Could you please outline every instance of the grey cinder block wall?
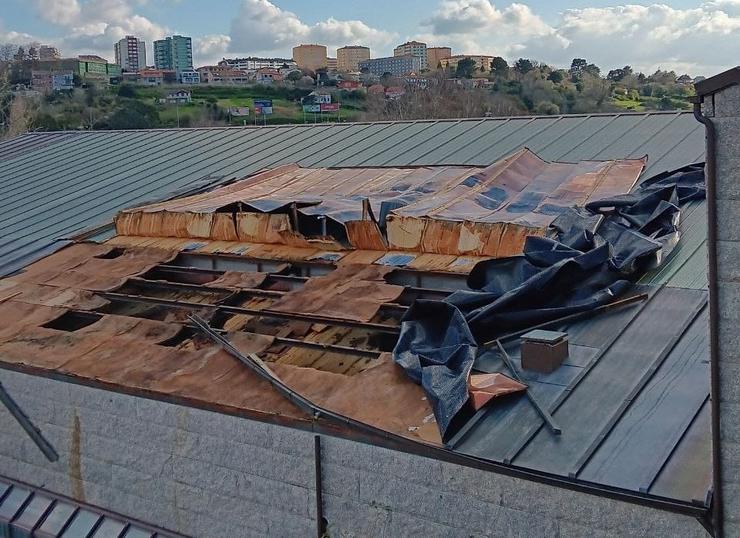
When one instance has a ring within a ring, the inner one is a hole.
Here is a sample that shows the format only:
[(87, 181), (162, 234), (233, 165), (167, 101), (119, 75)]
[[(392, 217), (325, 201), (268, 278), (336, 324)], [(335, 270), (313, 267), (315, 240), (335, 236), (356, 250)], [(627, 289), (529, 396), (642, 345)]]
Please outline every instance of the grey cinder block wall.
[[(0, 474), (191, 536), (215, 537), (264, 536), (316, 536), (313, 433), (11, 371), (1, 371), (0, 380), (60, 453), (60, 461), (50, 464), (4, 408), (0, 407)], [(431, 537), (592, 537), (635, 536), (676, 538), (707, 536), (697, 520), (682, 516), (342, 439), (322, 435), (323, 494), (324, 512), (331, 538), (420, 536)]]
[(709, 117), (715, 128), (716, 142), (717, 245), (719, 320), (719, 343), (718, 364), (720, 384), (720, 418), (723, 514), (725, 537), (740, 536), (740, 85), (733, 85), (705, 98), (704, 114)]

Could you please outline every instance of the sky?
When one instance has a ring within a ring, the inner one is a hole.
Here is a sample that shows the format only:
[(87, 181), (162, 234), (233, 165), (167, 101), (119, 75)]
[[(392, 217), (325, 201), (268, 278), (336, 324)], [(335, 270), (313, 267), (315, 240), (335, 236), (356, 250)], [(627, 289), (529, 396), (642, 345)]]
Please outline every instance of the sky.
[(501, 56), (511, 61), (523, 56), (558, 67), (567, 67), (575, 56), (597, 64), (604, 71), (626, 65), (645, 72), (670, 68), (680, 73), (709, 76), (740, 63), (740, 0), (686, 0), (620, 3), (597, 0), (497, 2), (488, 0), (33, 0), (0, 0), (0, 42), (22, 44), (34, 41), (57, 45), (65, 56), (97, 54), (112, 60), (114, 42), (130, 33), (147, 41), (147, 63), (152, 63), (152, 40), (176, 33), (193, 37), (195, 66), (212, 64), (224, 57), (255, 55), (290, 57), (292, 46), (301, 43), (323, 43), (333, 57), (337, 47), (349, 44), (369, 45), (373, 57), (391, 55), (394, 45), (410, 39), (423, 40), (431, 46), (451, 46), (455, 54), (485, 54)]

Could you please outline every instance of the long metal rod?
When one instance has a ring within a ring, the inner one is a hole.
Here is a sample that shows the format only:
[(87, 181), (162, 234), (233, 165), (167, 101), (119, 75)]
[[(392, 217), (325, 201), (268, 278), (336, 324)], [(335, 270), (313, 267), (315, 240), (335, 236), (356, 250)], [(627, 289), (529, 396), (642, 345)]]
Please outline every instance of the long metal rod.
[(10, 395), (0, 382), (0, 400), (49, 461), (54, 462), (58, 460), (59, 456), (49, 441), (43, 436), (41, 432), (32, 422)]
[(316, 508), (316, 524), (317, 538), (321, 538), (325, 536), (326, 528), (323, 512), (322, 479), (322, 471), (321, 438), (319, 435), (314, 435), (314, 450), (315, 472), (315, 486)]
[(391, 334), (396, 334), (400, 333), (400, 327), (380, 323), (360, 322), (310, 315), (277, 311), (266, 309), (255, 309), (225, 305), (175, 300), (153, 297), (124, 294), (113, 292), (96, 292), (100, 296), (108, 299), (129, 302), (139, 302), (159, 305), (192, 309), (211, 309), (236, 314), (241, 314), (282, 319), (288, 319), (329, 325), (350, 327)]
[(494, 347), (499, 341), (504, 342), (517, 338), (529, 331), (533, 330), (546, 328), (561, 324), (595, 316), (604, 312), (630, 305), (648, 298), (648, 293), (641, 293), (612, 302), (587, 311), (572, 314), (548, 321), (513, 332), (505, 334), (500, 337), (482, 344), (482, 347)]
[(702, 113), (701, 106), (703, 97), (694, 102), (693, 112), (695, 119), (705, 126), (706, 139), (705, 176), (707, 212), (707, 241), (709, 304), (709, 337), (711, 408), (711, 423), (713, 483), (712, 516), (715, 532), (715, 538), (723, 538), (723, 504), (720, 417), (719, 325), (718, 279), (717, 228), (716, 143), (716, 132), (713, 122)]
[[(589, 317), (614, 309), (626, 306), (647, 298), (648, 293), (642, 293), (602, 306), (590, 311), (573, 314), (511, 333), (509, 333), (496, 340), (483, 344), (483, 346), (489, 346), (496, 345), (497, 341), (503, 342), (517, 338), (523, 334), (532, 330), (542, 328), (546, 328), (582, 318)], [(459, 444), (473, 427), (487, 415), (488, 409), (484, 407), (478, 410), (445, 445), (449, 448), (453, 448)]]
[(569, 472), (569, 477), (576, 478), (606, 439), (609, 434), (623, 416), (632, 403), (647, 385), (683, 336), (687, 328), (694, 322), (707, 305), (701, 303), (694, 311), (681, 328), (681, 330), (676, 332), (654, 360), (619, 406), (612, 414), (602, 428), (598, 435), (578, 458)]
[[(578, 384), (585, 378), (599, 361), (611, 348), (625, 330), (632, 325), (639, 315), (646, 307), (658, 292), (648, 295), (648, 300), (640, 304), (638, 308), (624, 328), (620, 331), (614, 331), (609, 339), (596, 355), (581, 371), (566, 389), (561, 394), (550, 407), (554, 413), (573, 391)], [(540, 425), (532, 427), (523, 435), (518, 443), (509, 450), (503, 461), (508, 464), (518, 455), (536, 434), (540, 429)]]
[[(540, 403), (534, 396), (529, 388), (526, 388), (525, 393), (535, 409), (544, 421), (550, 431), (555, 435), (559, 435), (563, 432), (551, 415)], [(498, 340), (496, 343), (504, 361), (514, 378), (519, 382), (523, 384), (527, 384), (520, 375), (515, 365), (501, 343)]]

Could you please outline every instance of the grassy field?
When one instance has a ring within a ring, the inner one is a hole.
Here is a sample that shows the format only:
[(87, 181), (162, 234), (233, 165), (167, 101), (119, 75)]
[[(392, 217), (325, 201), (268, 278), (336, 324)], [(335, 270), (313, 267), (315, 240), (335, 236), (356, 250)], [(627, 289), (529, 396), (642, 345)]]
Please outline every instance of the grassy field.
[[(326, 121), (333, 122), (338, 120), (337, 113), (311, 114), (304, 115), (300, 102), (300, 98), (310, 92), (306, 90), (288, 90), (277, 88), (253, 86), (243, 87), (219, 86), (200, 86), (187, 88), (192, 91), (192, 104), (179, 106), (180, 125), (198, 125), (208, 121), (234, 125), (255, 124), (254, 107), (254, 99), (273, 99), (273, 114), (266, 118), (266, 124), (309, 123)], [(174, 87), (137, 87), (136, 92), (137, 98), (148, 103), (156, 102), (175, 89)], [(340, 109), (339, 121), (358, 121), (364, 111), (358, 102), (349, 101), (348, 105)], [(176, 105), (158, 105), (160, 117), (165, 126), (176, 126), (178, 111)], [(227, 112), (230, 107), (249, 107), (250, 117), (228, 118)], [(259, 116), (255, 121), (260, 124), (265, 123), (265, 118)]]

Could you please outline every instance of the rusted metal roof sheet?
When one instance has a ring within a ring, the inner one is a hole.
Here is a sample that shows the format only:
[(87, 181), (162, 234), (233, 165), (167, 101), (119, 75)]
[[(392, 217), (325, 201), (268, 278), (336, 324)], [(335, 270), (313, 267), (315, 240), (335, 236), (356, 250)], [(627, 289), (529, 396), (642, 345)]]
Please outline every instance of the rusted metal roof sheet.
[(311, 169), (288, 165), (261, 172), (236, 183), (201, 194), (123, 211), (115, 218), (118, 234), (163, 237), (183, 237), (305, 246), (313, 244), (336, 250), (346, 246), (364, 250), (384, 249), (453, 255), (507, 256), (520, 253), (526, 235), (543, 235), (554, 218), (567, 208), (629, 192), (636, 182), (645, 164), (644, 159), (558, 163), (544, 161), (528, 149), (524, 148), (485, 168), (453, 167)]
[[(171, 266), (178, 252), (147, 247), (125, 248), (80, 242), (29, 266), (24, 272), (0, 282), (0, 362), (7, 366), (67, 375), (109, 386), (180, 398), (284, 421), (309, 421), (309, 416), (218, 347), (197, 337), (188, 326), (187, 312), (195, 312), (230, 335), (239, 350), (261, 353), (276, 372), (293, 390), (316, 399), (316, 403), (391, 433), (439, 444), (436, 424), (428, 419), (432, 412), (421, 388), (399, 371), (387, 353), (395, 341), (376, 329), (393, 332), (403, 307), (397, 304), (387, 313), (380, 308), (401, 295), (405, 286), (386, 284), (382, 277), (395, 270), (391, 267), (346, 265), (327, 276), (305, 280), (284, 272), (288, 265), (272, 263), (273, 273), (234, 271), (199, 272), (187, 267)], [(316, 290), (320, 294), (322, 308), (316, 309)]]
[[(464, 275), (447, 270), (459, 261), (443, 255), (423, 254), (422, 271), (383, 262), (386, 251), (338, 251), (338, 259), (324, 260), (321, 249), (205, 240), (190, 250), (191, 238), (119, 237), (104, 244), (76, 244), (30, 266), (26, 271), (0, 282), (0, 361), (3, 366), (37, 373), (52, 372), (117, 390), (126, 390), (289, 424), (304, 424), (312, 418), (253, 372), (194, 331), (186, 316), (195, 312), (228, 337), (241, 353), (256, 353), (288, 388), (323, 408), (399, 436), (438, 446), (442, 443), (432, 410), (423, 392), (389, 357), (404, 310), (416, 298), (447, 296), (450, 290), (466, 288)], [(704, 291), (668, 288), (649, 289), (649, 301), (556, 328), (569, 334), (570, 355), (563, 365), (550, 375), (521, 371), (531, 393), (552, 413), (564, 433), (555, 440), (527, 399), (504, 394), (521, 390), (522, 385), (501, 376), (501, 358), (492, 349), (479, 355), (469, 389), (475, 403), (501, 396), (479, 408), (448, 446), (459, 453), (557, 475), (572, 481), (621, 488), (648, 497), (658, 495), (696, 506), (709, 488), (707, 446), (700, 437), (706, 422), (707, 376)], [(519, 366), (518, 342), (506, 345), (512, 360)], [(473, 260), (461, 257), (463, 268)]]
[[(481, 166), (492, 163), (524, 145), (551, 162), (649, 157), (645, 176), (703, 160), (704, 143), (703, 128), (689, 113), (666, 113), (583, 115), (535, 118), (527, 117), (322, 125), (103, 132), (30, 133), (0, 144), (0, 275), (15, 270), (58, 247), (57, 240), (109, 221), (124, 208), (166, 198), (183, 189), (234, 179), (285, 163), (297, 163), (304, 167), (353, 165), (370, 166), (443, 165)], [(381, 142), (398, 133), (407, 151), (380, 147)], [(430, 126), (412, 132), (406, 128), (416, 124)]]

